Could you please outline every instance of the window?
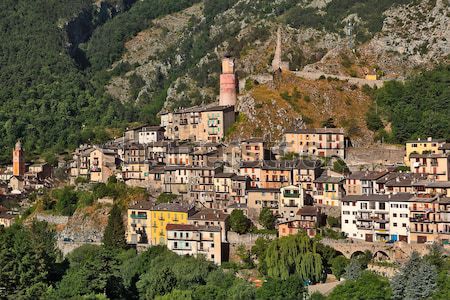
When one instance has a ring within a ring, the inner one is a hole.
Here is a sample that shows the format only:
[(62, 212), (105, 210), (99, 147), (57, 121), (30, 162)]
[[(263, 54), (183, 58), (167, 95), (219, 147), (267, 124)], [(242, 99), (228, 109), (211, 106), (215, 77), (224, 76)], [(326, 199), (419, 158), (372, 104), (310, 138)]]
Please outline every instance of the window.
[(345, 215), (349, 215), (351, 213), (348, 211), (343, 211), (344, 216)]
[(400, 217), (405, 218), (409, 217), (408, 216), (408, 214), (400, 214)]
[(214, 254), (211, 254), (211, 259), (214, 259), (215, 258)]
[(393, 213), (393, 217), (397, 217), (397, 213)]
[(397, 223), (393, 223), (393, 227), (397, 227)]
[(187, 241), (185, 244), (185, 247), (189, 247), (189, 243)]
[(352, 223), (355, 224), (356, 224), (356, 220), (353, 220)]
[(176, 242), (174, 242), (174, 249), (177, 249), (178, 247), (178, 243)]
[(379, 203), (379, 209), (381, 210), (385, 210), (385, 203), (383, 202), (381, 203)]
[(211, 248), (214, 248), (214, 243), (211, 243)]
[(177, 232), (174, 232), (174, 236), (176, 239), (177, 236)]
[(406, 226), (407, 228), (406, 223), (402, 223), (402, 227), (406, 228)]
[(345, 220), (344, 223), (347, 224), (349, 223), (348, 220)]

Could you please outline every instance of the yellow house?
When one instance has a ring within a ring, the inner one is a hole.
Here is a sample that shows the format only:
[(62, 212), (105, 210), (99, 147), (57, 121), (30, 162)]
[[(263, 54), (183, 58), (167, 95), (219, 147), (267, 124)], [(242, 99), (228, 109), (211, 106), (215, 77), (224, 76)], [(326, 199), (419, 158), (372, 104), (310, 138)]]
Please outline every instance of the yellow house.
[(149, 246), (150, 242), (150, 232), (151, 226), (150, 213), (152, 206), (153, 208), (154, 203), (150, 201), (140, 201), (129, 205), (127, 213), (127, 230), (126, 235), (127, 243), (132, 245)]
[(406, 142), (406, 150), (405, 157), (404, 161), (407, 166), (410, 166), (410, 156), (412, 153), (419, 154), (429, 153), (430, 154), (436, 154), (442, 152), (438, 149), (445, 144), (445, 140), (443, 139), (434, 139), (430, 137), (429, 136), (426, 140), (424, 139), (420, 139), (420, 138), (416, 140)]
[(151, 229), (150, 238), (150, 245), (162, 245), (166, 244), (167, 238), (167, 232), (166, 228), (167, 224), (188, 224), (188, 216), (192, 215), (195, 211), (194, 206), (186, 203), (179, 203), (175, 202), (173, 203), (164, 203), (158, 204), (150, 210), (150, 223)]

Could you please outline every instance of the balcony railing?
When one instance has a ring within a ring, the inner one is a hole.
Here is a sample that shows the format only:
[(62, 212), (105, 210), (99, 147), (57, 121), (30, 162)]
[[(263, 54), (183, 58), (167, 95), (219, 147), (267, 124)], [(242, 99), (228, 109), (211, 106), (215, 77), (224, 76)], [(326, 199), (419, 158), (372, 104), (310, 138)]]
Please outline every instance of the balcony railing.
[(412, 222), (431, 222), (433, 221), (429, 219), (424, 217), (411, 217), (410, 220)]
[(299, 197), (299, 193), (292, 193), (294, 194), (290, 193), (285, 193), (282, 195), (286, 198), (297, 198)]
[(129, 216), (133, 219), (147, 219), (147, 215), (145, 214), (132, 214)]

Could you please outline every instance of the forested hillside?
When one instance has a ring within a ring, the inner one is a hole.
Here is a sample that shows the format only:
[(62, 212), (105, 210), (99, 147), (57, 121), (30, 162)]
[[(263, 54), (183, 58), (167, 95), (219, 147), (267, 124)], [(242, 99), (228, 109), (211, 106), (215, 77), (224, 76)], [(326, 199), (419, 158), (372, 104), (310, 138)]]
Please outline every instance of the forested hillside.
[(0, 2), (0, 134), (1, 162), (9, 159), (11, 149), (17, 138), (22, 138), (28, 153), (41, 153), (46, 150), (61, 151), (69, 147), (73, 147), (84, 141), (99, 141), (104, 139), (106, 134), (101, 128), (121, 126), (124, 121), (132, 120), (126, 108), (118, 102), (96, 94), (89, 81), (89, 77), (78, 69), (74, 61), (68, 54), (66, 47), (69, 42), (64, 30), (64, 23), (84, 9), (91, 7), (92, 0), (55, 0), (51, 1), (37, 0), (5, 0)]
[[(331, 1), (265, 0), (161, 0), (145, 1), (123, 0), (35, 0), (3, 0), (0, 6), (0, 161), (7, 162), (10, 158), (10, 151), (16, 140), (22, 137), (27, 155), (34, 157), (42, 154), (46, 157), (72, 148), (83, 142), (99, 142), (118, 135), (131, 122), (158, 123), (157, 113), (164, 107), (169, 109), (214, 101), (217, 96), (221, 57), (227, 52), (237, 58), (238, 75), (242, 79), (252, 76), (268, 75), (274, 47), (274, 34), (279, 25), (283, 28), (283, 59), (288, 60), (292, 69), (320, 70), (341, 75), (360, 77), (374, 67), (381, 76), (406, 76), (411, 72), (433, 67), (438, 62), (445, 63), (448, 56), (445, 38), (449, 16), (445, 12), (449, 5), (444, 1), (385, 0), (375, 1), (335, 0)], [(443, 137), (448, 130), (448, 123), (430, 126), (425, 125), (438, 114), (435, 109), (442, 107), (442, 95), (431, 92), (423, 96), (432, 98), (421, 103), (424, 113), (420, 118), (414, 118), (406, 125), (385, 113), (382, 117), (393, 124), (392, 136), (398, 133), (398, 138), (388, 138), (389, 133), (377, 132), (388, 140), (399, 141), (421, 134)], [(344, 29), (347, 19), (354, 22), (355, 51), (348, 51)], [(386, 108), (398, 106), (384, 96), (380, 96), (379, 105)], [(388, 94), (410, 90), (394, 84), (386, 88)], [(408, 43), (402, 37), (408, 29), (416, 33)], [(435, 87), (439, 89), (446, 86), (444, 82)]]
[(411, 79), (405, 83), (393, 82), (389, 82), (386, 86), (375, 93), (375, 98), (380, 110), (380, 115), (385, 117), (387, 121), (392, 122), (392, 133), (386, 133), (384, 129), (379, 130), (380, 136), (384, 136), (386, 141), (391, 142), (403, 143), (409, 139), (429, 136), (450, 139), (450, 66), (448, 65), (424, 73)]

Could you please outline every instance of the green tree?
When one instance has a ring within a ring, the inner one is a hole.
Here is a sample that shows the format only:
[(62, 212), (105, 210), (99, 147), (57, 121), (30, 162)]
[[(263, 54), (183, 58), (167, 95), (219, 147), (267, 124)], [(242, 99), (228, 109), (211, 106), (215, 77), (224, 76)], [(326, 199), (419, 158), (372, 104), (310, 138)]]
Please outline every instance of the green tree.
[(349, 260), (345, 257), (342, 255), (340, 255), (332, 259), (331, 264), (331, 268), (333, 275), (335, 275), (337, 279), (340, 279), (341, 277), (345, 272), (346, 268), (349, 263)]
[(351, 259), (349, 263), (345, 269), (345, 273), (344, 277), (348, 280), (356, 280), (359, 278), (363, 271), (363, 268), (360, 261), (357, 259), (353, 259), (355, 258)]
[(236, 252), (237, 255), (240, 259), (242, 264), (247, 267), (252, 267), (253, 265), (253, 261), (251, 257), (251, 252), (248, 250), (246, 248), (244, 244), (241, 244), (237, 247)]
[(163, 296), (159, 296), (159, 295), (155, 297), (155, 300), (192, 300), (192, 291), (188, 290), (181, 290), (175, 289), (170, 292), (171, 293), (166, 294)]
[(321, 127), (332, 128), (336, 128), (336, 126), (334, 122), (334, 119), (330, 117), (330, 118), (327, 119), (321, 122)]
[(229, 224), (232, 230), (237, 233), (242, 234), (247, 233), (249, 230), (251, 225), (251, 221), (245, 216), (243, 211), (238, 209), (234, 209), (230, 215), (229, 220)]
[(265, 207), (260, 211), (259, 218), (259, 223), (267, 229), (271, 230), (275, 228), (275, 225), (276, 217), (275, 217), (270, 209), (266, 207)]
[(282, 279), (286, 279), (291, 275), (295, 275), (301, 278), (305, 281), (309, 280), (313, 282), (317, 282), (321, 280), (323, 275), (323, 264), (321, 256), (316, 250), (317, 246), (317, 242), (311, 239), (304, 233), (280, 238), (271, 242), (266, 252), (265, 262), (267, 266), (267, 272), (270, 277)]
[(123, 249), (127, 247), (125, 236), (125, 229), (122, 216), (122, 212), (116, 203), (112, 208), (108, 219), (108, 223), (105, 229), (104, 235), (102, 241), (105, 246), (109, 248), (114, 248)]
[(74, 250), (68, 257), (70, 268), (58, 284), (56, 289), (53, 293), (53, 298), (58, 299), (65, 299), (93, 294), (101, 294), (105, 293), (107, 297), (115, 299), (124, 297), (125, 293), (125, 289), (119, 272), (120, 262), (117, 257), (115, 252), (101, 246), (89, 245), (84, 245)]
[(178, 196), (174, 194), (170, 193), (161, 193), (157, 198), (156, 203), (169, 203), (176, 199), (177, 199)]
[(439, 270), (440, 270), (444, 267), (445, 263), (445, 261), (443, 255), (443, 246), (437, 243), (434, 243), (428, 247), (428, 254), (424, 256), (424, 259), (429, 263), (433, 265)]
[(349, 173), (349, 169), (344, 160), (343, 160), (339, 158), (335, 162), (334, 160), (333, 167), (333, 171), (340, 173), (345, 174)]
[(406, 284), (405, 291), (405, 299), (410, 300), (418, 300), (427, 299), (435, 292), (437, 284), (437, 271), (435, 266), (431, 264), (426, 261), (422, 261), (418, 269), (412, 275), (408, 280)]
[(417, 252), (413, 252), (409, 260), (403, 265), (398, 273), (393, 277), (391, 281), (392, 295), (393, 299), (396, 300), (404, 299), (405, 295), (405, 291), (407, 284), (410, 279), (418, 269), (422, 261), (420, 256)]
[(343, 299), (354, 300), (381, 300), (385, 299), (387, 300), (391, 299), (391, 292), (388, 280), (369, 271), (364, 271), (359, 278), (353, 280), (349, 280), (338, 286), (334, 289), (327, 299), (330, 300), (339, 300)]
[(383, 122), (382, 121), (379, 115), (372, 110), (374, 109), (370, 109), (366, 114), (366, 124), (368, 129), (372, 131), (377, 131), (380, 129), (384, 128)]
[(256, 294), (256, 299), (261, 300), (294, 300), (303, 299), (303, 296), (306, 292), (303, 280), (300, 276), (292, 275), (283, 280), (279, 279), (270, 278), (265, 282), (261, 288), (257, 289)]
[(50, 229), (46, 222), (40, 222), (34, 221), (29, 229), (19, 225), (15, 225), (0, 232), (0, 298), (8, 298), (15, 297), (24, 299), (41, 298), (51, 284), (58, 279), (57, 266), (56, 261), (59, 256), (59, 251), (56, 250), (56, 243), (54, 231)]
[(166, 294), (171, 292), (175, 287), (177, 283), (176, 278), (174, 274), (170, 268), (166, 266), (152, 272), (145, 273), (137, 283), (137, 287), (140, 295), (142, 299), (153, 299), (158, 295), (162, 296)]

